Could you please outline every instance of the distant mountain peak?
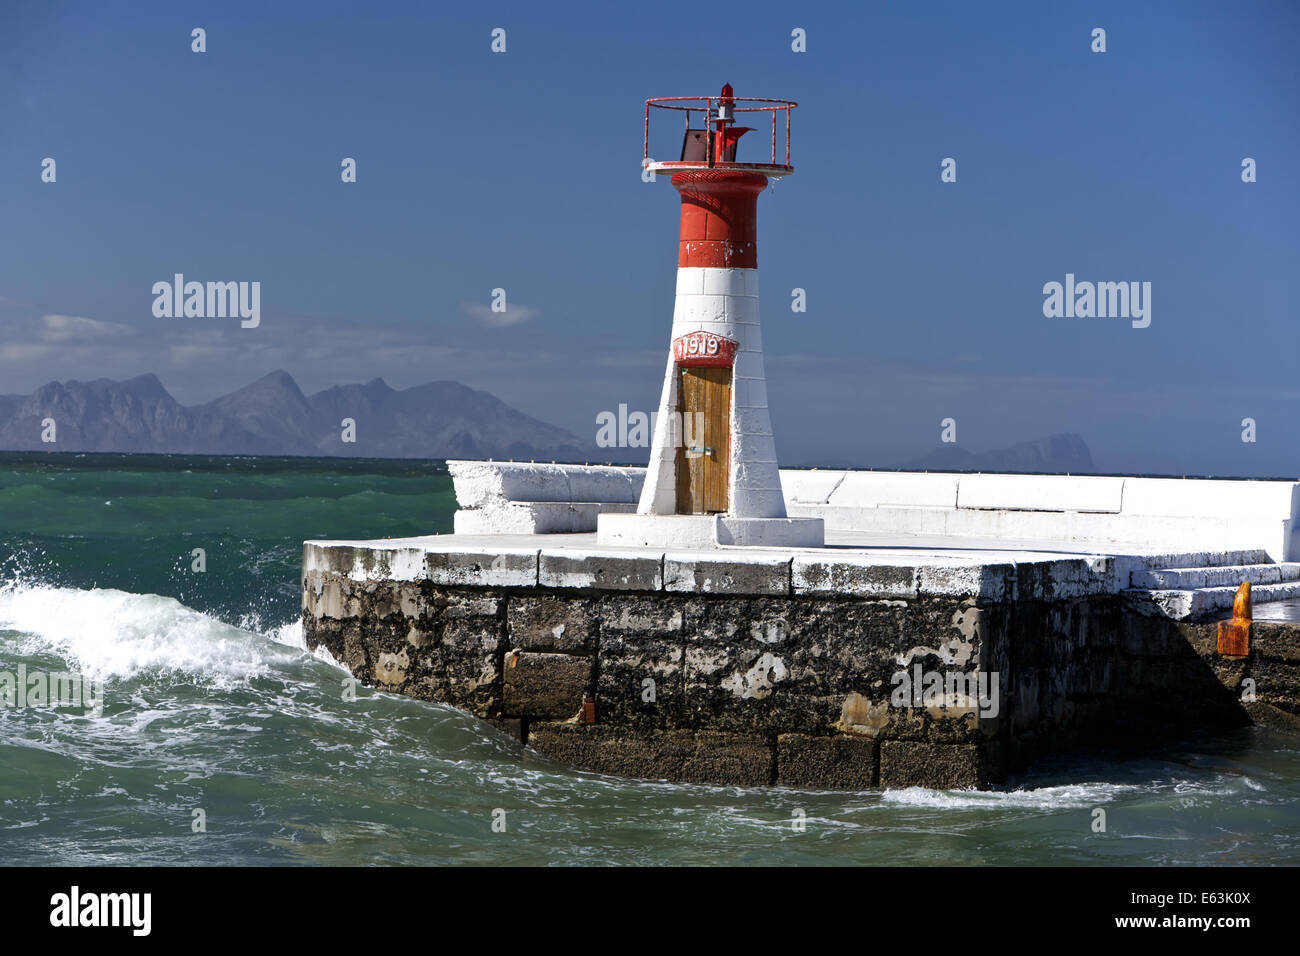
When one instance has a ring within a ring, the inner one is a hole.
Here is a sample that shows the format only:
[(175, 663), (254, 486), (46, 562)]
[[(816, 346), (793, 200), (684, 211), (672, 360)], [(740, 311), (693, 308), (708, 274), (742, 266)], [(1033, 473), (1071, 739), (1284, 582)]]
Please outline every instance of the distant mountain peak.
[(262, 377), (258, 382), (272, 382), (291, 385), (297, 389), (297, 383), (290, 373), (282, 369), (276, 369)]
[(287, 402), (294, 406), (307, 406), (307, 401), (301, 390), (292, 376), (283, 370), (277, 370), (263, 376), (247, 385), (209, 403), (208, 406), (218, 406), (229, 407), (250, 402), (272, 403), (279, 402)]
[[(155, 388), (162, 391), (166, 391), (162, 383), (156, 374), (151, 372), (139, 375), (120, 383), (125, 386), (134, 386), (151, 388)], [(112, 381), (107, 379), (102, 379), (101, 381)]]

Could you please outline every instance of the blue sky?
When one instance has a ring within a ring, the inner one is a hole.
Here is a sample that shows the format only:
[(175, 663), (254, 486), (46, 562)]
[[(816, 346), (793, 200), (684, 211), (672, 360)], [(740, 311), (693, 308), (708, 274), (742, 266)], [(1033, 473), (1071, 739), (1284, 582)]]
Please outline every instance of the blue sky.
[[(794, 98), (792, 176), (759, 198), (759, 256), (770, 401), (781, 459), (851, 458), (885, 467), (934, 447), (943, 417), (956, 418), (960, 445), (978, 451), (1068, 430), (1081, 433), (1104, 471), (1300, 475), (1297, 281), (1300, 267), (1300, 3), (924, 3), (695, 5), (679, 16), (661, 5), (366, 3), (10, 3), (0, 11), (0, 394), (26, 392), (49, 380), (156, 373), (180, 401), (203, 402), (283, 366), (308, 390), (381, 376), (396, 387), (454, 378), (593, 440), (600, 410), (655, 407), (671, 323), (678, 199), (669, 183), (640, 181), (643, 99), (712, 93), (728, 80), (740, 95)], [(155, 319), (150, 287), (179, 271), (191, 279), (261, 281), (263, 323), (255, 330), (226, 319)], [(1044, 318), (1042, 286), (1069, 273), (1083, 280), (1152, 282), (1152, 322)], [(482, 311), (500, 286), (521, 322), (485, 324)], [(341, 158), (357, 159), (358, 182), (340, 182)], [(207, 53), (191, 53), (190, 30), (207, 29)], [(1258, 442), (1240, 442), (1242, 418), (1258, 421)], [(957, 183), (939, 182), (944, 157), (957, 159)], [(40, 161), (56, 158), (57, 183), (40, 182)], [(790, 312), (792, 288), (806, 289), (808, 312)], [(1242, 158), (1257, 160), (1258, 182), (1241, 182)], [(1090, 51), (1092, 28), (1106, 29), (1107, 52)], [(506, 29), (506, 53), (489, 50), (494, 27)], [(791, 51), (793, 28), (807, 30), (807, 53)]]

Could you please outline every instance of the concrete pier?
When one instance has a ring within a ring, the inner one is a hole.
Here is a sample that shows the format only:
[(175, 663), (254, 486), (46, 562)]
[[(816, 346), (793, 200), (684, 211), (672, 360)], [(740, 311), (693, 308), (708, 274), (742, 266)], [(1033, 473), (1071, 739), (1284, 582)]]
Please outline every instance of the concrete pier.
[[(1040, 756), (1081, 746), (1264, 721), (1281, 727), (1300, 718), (1300, 630), (1293, 623), (1258, 621), (1250, 657), (1229, 659), (1216, 654), (1214, 619), (1227, 613), (1214, 596), (1251, 574), (1282, 596), (1300, 577), (1300, 565), (1274, 559), (1267, 547), (1169, 551), (1158, 546), (1102, 550), (1086, 542), (857, 532), (831, 529), (823, 548), (704, 547), (671, 549), (600, 545), (593, 533), (460, 534), (380, 541), (309, 541), (304, 546), (303, 619), (308, 646), (324, 646), (363, 683), (462, 708), (501, 727), (541, 753), (581, 769), (629, 776), (724, 784), (840, 789), (993, 786)], [(494, 492), (456, 482), (463, 508), (508, 507), (503, 488), (514, 478), (496, 473)], [(568, 470), (567, 489), (591, 480), (632, 496), (627, 476)], [(536, 486), (555, 497), (553, 482)]]

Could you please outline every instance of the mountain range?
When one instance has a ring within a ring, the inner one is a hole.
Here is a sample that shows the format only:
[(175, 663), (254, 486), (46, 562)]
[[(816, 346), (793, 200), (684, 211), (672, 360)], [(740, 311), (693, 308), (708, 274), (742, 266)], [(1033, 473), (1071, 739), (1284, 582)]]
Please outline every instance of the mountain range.
[[(271, 373), (241, 389), (202, 405), (181, 406), (152, 373), (123, 381), (109, 380), (50, 382), (29, 395), (0, 395), (0, 449), (87, 452), (368, 457), (385, 458), (443, 458), (644, 462), (645, 449), (597, 448), (566, 430), (528, 416), (491, 395), (452, 381), (438, 381), (398, 391), (377, 378), (363, 385), (340, 385), (305, 396), (291, 375), (282, 370)], [(929, 453), (897, 466), (902, 470), (1076, 473), (1095, 471), (1088, 447), (1079, 435), (1070, 432), (976, 454), (953, 444), (941, 444)], [(864, 462), (849, 459), (808, 462), (823, 467), (865, 468)], [(345, 421), (352, 420), (355, 442), (344, 441)], [(54, 442), (41, 441), (51, 419), (54, 423)]]
[(813, 467), (837, 469), (873, 468), (877, 470), (957, 472), (995, 472), (1055, 474), (1086, 474), (1098, 472), (1083, 437), (1075, 433), (1063, 433), (1016, 444), (1006, 448), (973, 453), (955, 444), (940, 444), (926, 454), (890, 465), (841, 456), (805, 461), (788, 467)]
[(899, 465), (902, 471), (954, 471), (1085, 474), (1096, 470), (1089, 449), (1081, 436), (1074, 433), (1064, 433), (1016, 444), (1004, 449), (973, 453), (955, 444), (941, 444), (927, 454)]
[[(0, 449), (92, 452), (424, 458), (500, 458), (581, 461), (598, 456), (591, 445), (565, 430), (530, 417), (488, 394), (451, 381), (438, 381), (398, 391), (377, 378), (363, 385), (341, 385), (306, 396), (287, 372), (275, 371), (239, 390), (202, 405), (184, 406), (176, 401), (153, 373), (122, 381), (109, 380), (50, 382), (28, 396), (0, 395)], [(345, 418), (354, 421), (355, 442), (345, 441)], [(55, 442), (41, 441), (53, 419)]]

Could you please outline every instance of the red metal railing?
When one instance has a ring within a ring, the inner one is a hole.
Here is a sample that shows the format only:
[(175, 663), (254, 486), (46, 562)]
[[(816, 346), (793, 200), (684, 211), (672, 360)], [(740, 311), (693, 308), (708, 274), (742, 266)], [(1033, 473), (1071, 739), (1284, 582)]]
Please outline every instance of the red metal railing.
[[(716, 121), (715, 107), (725, 99), (735, 114), (748, 113), (769, 113), (771, 126), (770, 165), (790, 169), (790, 148), (791, 110), (799, 105), (794, 101), (762, 98), (708, 96), (704, 97), (664, 97), (645, 100), (643, 147), (643, 163), (649, 160), (649, 136), (651, 109), (684, 111), (687, 131), (690, 127), (691, 112), (699, 111), (705, 116), (705, 130)], [(777, 164), (777, 114), (785, 112), (785, 151), (784, 164)], [(714, 151), (711, 147), (707, 151), (707, 164), (710, 168), (716, 165)], [(722, 163), (722, 165), (762, 165), (751, 163)]]

